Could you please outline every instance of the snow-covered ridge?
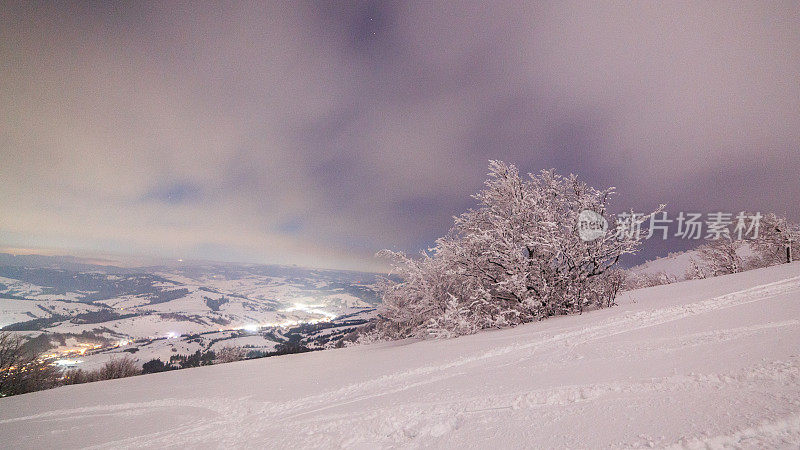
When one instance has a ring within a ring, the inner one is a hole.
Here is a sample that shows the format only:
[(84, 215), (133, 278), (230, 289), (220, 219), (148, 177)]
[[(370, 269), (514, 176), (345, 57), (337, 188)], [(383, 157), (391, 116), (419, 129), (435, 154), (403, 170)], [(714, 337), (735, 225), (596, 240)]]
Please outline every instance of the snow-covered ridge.
[(800, 437), (800, 262), (710, 279), (685, 282), (626, 292), (619, 301), (621, 306), (448, 340), (387, 343), (264, 359), (74, 386), (0, 399), (0, 437), (12, 447), (42, 446), (118, 448), (179, 446), (184, 447), (393, 447), (558, 447), (581, 448), (616, 447), (798, 447)]

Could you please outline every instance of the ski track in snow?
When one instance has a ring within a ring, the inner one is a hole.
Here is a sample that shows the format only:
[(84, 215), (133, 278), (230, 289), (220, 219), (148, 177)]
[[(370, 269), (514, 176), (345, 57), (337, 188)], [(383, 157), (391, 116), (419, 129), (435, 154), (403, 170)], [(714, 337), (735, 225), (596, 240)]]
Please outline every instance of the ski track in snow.
[[(767, 392), (766, 387), (781, 387), (800, 410), (800, 382), (800, 362), (797, 357), (786, 361), (774, 361), (728, 373), (677, 375), (660, 378), (556, 387), (516, 392), (500, 396), (481, 396), (386, 407), (371, 407), (367, 401), (436, 383), (461, 375), (476, 363), (511, 355), (521, 361), (532, 358), (535, 353), (589, 342), (727, 308), (765, 300), (800, 289), (799, 276), (741, 290), (702, 301), (642, 311), (628, 311), (588, 326), (548, 336), (546, 331), (533, 336), (542, 336), (531, 342), (510, 344), (445, 362), (346, 385), (336, 389), (283, 402), (262, 402), (249, 399), (173, 399), (61, 410), (4, 420), (0, 424), (28, 421), (40, 422), (91, 418), (103, 415), (138, 416), (169, 408), (197, 408), (209, 412), (206, 416), (163, 431), (105, 443), (94, 448), (168, 447), (175, 446), (208, 446), (210, 436), (214, 446), (246, 446), (250, 440), (274, 435), (276, 447), (309, 446), (422, 446), (421, 437), (439, 438), (477, 417), (528, 411), (547, 406), (600, 402), (618, 395), (644, 396), (660, 393), (709, 389)], [(692, 448), (715, 448), (729, 446), (780, 446), (789, 443), (800, 444), (800, 413), (763, 421), (751, 427), (712, 437), (688, 436), (677, 442), (658, 444)], [(704, 332), (623, 344), (609, 351), (630, 355), (643, 351), (663, 351), (713, 342), (724, 342), (774, 329), (799, 327), (798, 319)], [(364, 403), (356, 412), (338, 413), (342, 406)], [(621, 446), (637, 446), (641, 443), (632, 442)], [(330, 440), (320, 440), (323, 434)]]

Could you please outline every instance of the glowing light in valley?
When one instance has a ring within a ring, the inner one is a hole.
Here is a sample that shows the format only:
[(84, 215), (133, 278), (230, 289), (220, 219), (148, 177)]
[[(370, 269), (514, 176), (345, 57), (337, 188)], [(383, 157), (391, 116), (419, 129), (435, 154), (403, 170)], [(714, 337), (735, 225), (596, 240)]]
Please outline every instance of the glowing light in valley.
[(98, 349), (103, 346), (99, 344), (83, 343), (78, 343), (76, 347), (70, 347), (57, 350), (54, 352), (45, 354), (40, 357), (44, 359), (56, 358), (61, 356), (65, 356), (73, 354), (83, 355), (89, 350), (93, 350)]
[[(289, 312), (296, 311), (300, 311), (315, 314), (319, 314), (331, 319), (335, 318), (337, 315), (326, 310), (322, 309), (325, 305), (315, 305), (300, 303), (294, 303), (293, 307), (288, 308), (283, 311)], [(314, 322), (308, 321), (305, 323), (312, 323)]]
[(60, 366), (70, 366), (82, 363), (82, 360), (61, 359), (56, 361), (55, 360), (54, 364)]
[[(296, 326), (304, 324), (313, 324), (330, 322), (334, 315), (324, 317), (315, 319), (303, 320), (287, 320), (280, 322), (272, 322), (256, 324), (249, 324), (233, 328), (233, 330), (244, 330), (250, 332), (257, 332), (263, 328), (284, 328)], [(224, 330), (220, 329), (221, 333)]]
[(180, 333), (174, 332), (168, 332), (166, 336), (168, 340), (169, 339), (173, 339), (179, 337), (180, 337)]

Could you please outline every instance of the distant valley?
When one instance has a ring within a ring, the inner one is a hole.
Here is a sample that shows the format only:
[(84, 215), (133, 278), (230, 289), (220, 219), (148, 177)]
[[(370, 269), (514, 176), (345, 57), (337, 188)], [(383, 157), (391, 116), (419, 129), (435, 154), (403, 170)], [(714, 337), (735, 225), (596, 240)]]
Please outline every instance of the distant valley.
[(130, 355), (141, 364), (153, 358), (168, 360), (171, 356), (218, 349), (224, 346), (238, 346), (252, 352), (269, 352), (286, 343), (314, 348), (325, 345), (332, 337), (341, 336), (373, 315), (379, 300), (374, 290), (379, 274), (279, 266), (214, 263), (182, 263), (137, 267), (90, 264), (68, 257), (29, 256), (0, 253), (0, 328), (34, 337), (32, 344), (45, 349), (64, 365), (92, 368), (121, 355)]

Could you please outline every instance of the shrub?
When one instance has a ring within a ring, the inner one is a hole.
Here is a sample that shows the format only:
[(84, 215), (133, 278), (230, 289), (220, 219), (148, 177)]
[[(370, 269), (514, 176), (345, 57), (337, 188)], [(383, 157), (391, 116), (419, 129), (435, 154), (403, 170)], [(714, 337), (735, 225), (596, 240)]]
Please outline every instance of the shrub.
[(241, 347), (231, 346), (224, 346), (216, 354), (218, 362), (225, 363), (239, 361), (247, 358), (247, 351)]
[(76, 369), (68, 371), (63, 378), (63, 384), (77, 384), (129, 377), (138, 375), (144, 372), (137, 367), (135, 360), (127, 355), (121, 358), (115, 358), (107, 362), (100, 368), (95, 370), (89, 371), (82, 369)]
[(662, 271), (652, 273), (642, 273), (628, 272), (624, 281), (624, 290), (630, 290), (656, 286), (674, 283), (678, 281), (677, 277), (668, 274)]
[(169, 366), (167, 366), (164, 362), (159, 359), (153, 359), (143, 364), (142, 371), (143, 374), (163, 372), (164, 371), (169, 370)]
[(137, 366), (135, 360), (127, 356), (120, 358), (116, 358), (106, 362), (102, 368), (100, 369), (98, 374), (100, 380), (105, 380), (123, 378), (138, 375), (141, 371)]
[(40, 352), (35, 350), (33, 346), (28, 346), (22, 337), (10, 332), (0, 332), (0, 397), (21, 394), (54, 387), (58, 385), (60, 376), (58, 369), (42, 359)]

